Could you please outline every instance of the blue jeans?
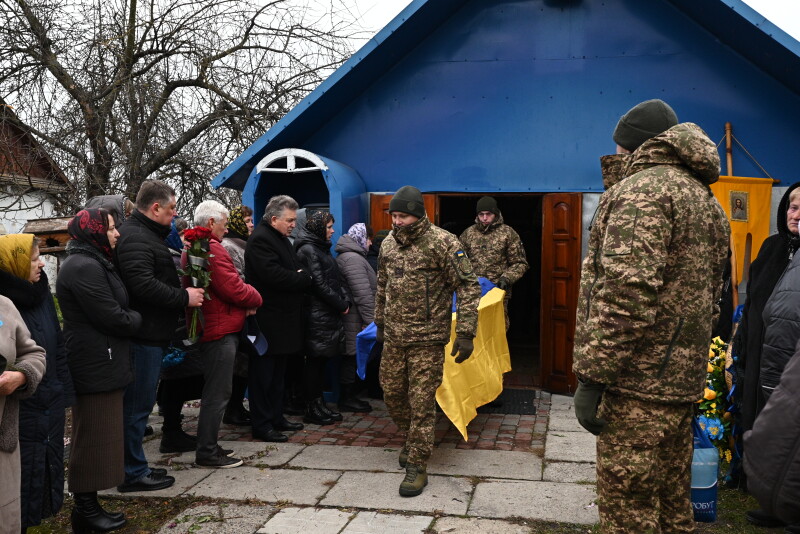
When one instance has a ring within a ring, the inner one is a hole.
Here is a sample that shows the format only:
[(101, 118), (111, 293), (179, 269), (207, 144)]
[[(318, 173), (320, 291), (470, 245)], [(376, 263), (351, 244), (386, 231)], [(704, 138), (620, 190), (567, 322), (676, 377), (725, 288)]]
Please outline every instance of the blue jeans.
[(156, 399), (157, 386), (160, 374), (162, 358), (167, 350), (162, 347), (142, 345), (131, 343), (131, 352), (134, 375), (134, 381), (128, 385), (125, 391), (123, 403), (124, 421), (124, 445), (125, 483), (133, 483), (138, 481), (149, 474), (150, 470), (143, 448), (143, 439), (149, 416), (153, 409)]

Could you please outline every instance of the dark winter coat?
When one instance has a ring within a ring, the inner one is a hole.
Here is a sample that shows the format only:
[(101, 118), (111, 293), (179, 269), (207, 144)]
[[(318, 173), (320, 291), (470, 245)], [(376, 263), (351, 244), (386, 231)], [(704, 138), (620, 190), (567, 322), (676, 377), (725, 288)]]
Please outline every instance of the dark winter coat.
[(142, 320), (140, 329), (134, 336), (133, 342), (146, 345), (167, 347), (177, 327), (179, 314), (183, 313), (189, 302), (188, 294), (181, 286), (171, 254), (163, 240), (170, 234), (171, 228), (153, 221), (135, 209), (131, 216), (119, 229), (120, 236), (116, 246), (116, 260), (120, 277), (124, 282), (130, 297), (130, 307), (141, 314)]
[(336, 261), (330, 253), (331, 243), (307, 232), (294, 243), (300, 261), (313, 279), (313, 284), (307, 296), (305, 349), (307, 355), (318, 357), (332, 357), (342, 354), (345, 348), (343, 321), (343, 312), (351, 305)]
[(766, 401), (777, 386), (787, 363), (792, 357), (795, 351), (795, 347), (800, 337), (800, 254), (796, 254), (777, 283), (764, 309), (762, 316), (764, 324), (764, 342), (761, 354), (759, 381), (762, 395)]
[(33, 340), (46, 351), (46, 371), (34, 395), (20, 402), (19, 417), (19, 435), (23, 483), (21, 493), (23, 526), (39, 525), (42, 519), (57, 514), (63, 504), (64, 488), (64, 442), (65, 408), (74, 404), (75, 394), (68, 367), (64, 342), (46, 274), (42, 271), (40, 281), (33, 283), (0, 270), (0, 293), (12, 301), (26, 324)]
[(356, 336), (366, 326), (374, 321), (374, 308), (377, 285), (377, 275), (369, 263), (366, 257), (367, 252), (350, 235), (344, 235), (339, 238), (335, 249), (337, 253), (336, 261), (352, 301), (349, 313), (343, 317), (344, 323), (346, 346), (345, 355), (356, 355)]
[(800, 524), (800, 439), (800, 343), (797, 344), (792, 358), (786, 366), (780, 379), (780, 383), (755, 421), (752, 430), (744, 435), (745, 444), (744, 467), (748, 477), (747, 490), (757, 498), (763, 510), (789, 524)]
[(126, 387), (133, 379), (130, 351), (130, 337), (139, 330), (142, 322), (141, 315), (129, 307), (128, 294), (112, 263), (104, 258), (94, 249), (71, 240), (67, 247), (68, 256), (60, 268), (56, 288), (64, 322), (64, 332), (68, 363), (77, 395), (113, 391)]
[(754, 420), (763, 407), (765, 401), (762, 395), (759, 380), (761, 365), (761, 353), (764, 341), (763, 311), (779, 279), (789, 263), (791, 257), (800, 244), (800, 239), (789, 231), (786, 218), (790, 193), (800, 185), (800, 181), (789, 187), (783, 196), (776, 214), (778, 233), (769, 237), (765, 240), (750, 267), (746, 298), (741, 322), (734, 339), (733, 353), (736, 357), (737, 383), (738, 398), (740, 405), (740, 423), (744, 431), (752, 428)]
[(301, 353), (303, 349), (303, 325), (304, 321), (303, 306), (304, 290), (312, 285), (311, 277), (305, 272), (297, 272), (303, 268), (290, 241), (267, 222), (262, 220), (255, 228), (248, 240), (245, 255), (245, 278), (261, 295), (263, 302), (256, 315), (260, 330), (265, 336), (269, 344), (267, 355), (288, 355)]

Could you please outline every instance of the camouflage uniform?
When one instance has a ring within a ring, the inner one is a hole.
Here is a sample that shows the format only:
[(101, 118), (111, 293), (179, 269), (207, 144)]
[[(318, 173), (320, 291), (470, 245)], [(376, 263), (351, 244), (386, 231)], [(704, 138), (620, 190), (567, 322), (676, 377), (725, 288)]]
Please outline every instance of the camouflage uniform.
[(498, 214), (493, 222), (488, 225), (482, 224), (477, 217), (474, 225), (466, 229), (460, 236), (460, 240), (472, 263), (476, 276), (484, 277), (496, 284), (501, 277), (506, 279), (509, 285), (504, 298), (505, 318), (507, 331), (509, 326), (508, 305), (512, 293), (511, 286), (522, 277), (529, 268), (524, 249), (519, 236), (515, 230), (509, 226), (504, 224), (502, 214)]
[(375, 324), (384, 331), (384, 347), (380, 369), (380, 380), (388, 410), (400, 430), (407, 433), (408, 463), (425, 467), (433, 448), (435, 416), (435, 392), (441, 382), (444, 359), (444, 347), (450, 340), (453, 290), (457, 292), (458, 310), (456, 336), (474, 338), (477, 327), (477, 308), (481, 292), (469, 260), (455, 236), (431, 224), (426, 216), (411, 225), (393, 230), (383, 242), (380, 250), (375, 313)]
[[(691, 405), (701, 397), (705, 382), (708, 346), (728, 248), (730, 228), (724, 213), (708, 186), (719, 178), (719, 158), (715, 145), (698, 126), (684, 122), (645, 142), (633, 153), (621, 180), (604, 192), (592, 225), (588, 253), (582, 267), (573, 368), (581, 380), (608, 385), (597, 417), (606, 418), (608, 425), (598, 438), (597, 462), (601, 531), (605, 533), (628, 532), (693, 532), (689, 499), (691, 451)], [(604, 161), (605, 172), (614, 168)]]

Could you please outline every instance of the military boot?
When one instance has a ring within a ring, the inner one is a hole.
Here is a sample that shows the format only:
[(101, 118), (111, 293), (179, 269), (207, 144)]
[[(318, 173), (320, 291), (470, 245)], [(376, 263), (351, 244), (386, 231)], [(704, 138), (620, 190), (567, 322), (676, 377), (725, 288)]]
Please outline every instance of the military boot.
[(400, 485), (399, 490), (400, 495), (406, 497), (413, 497), (421, 494), (428, 481), (427, 478), (426, 467), (412, 464), (406, 464), (406, 477)]
[(408, 456), (408, 450), (405, 446), (400, 450), (399, 459), (398, 457), (400, 467), (405, 468), (407, 464)]

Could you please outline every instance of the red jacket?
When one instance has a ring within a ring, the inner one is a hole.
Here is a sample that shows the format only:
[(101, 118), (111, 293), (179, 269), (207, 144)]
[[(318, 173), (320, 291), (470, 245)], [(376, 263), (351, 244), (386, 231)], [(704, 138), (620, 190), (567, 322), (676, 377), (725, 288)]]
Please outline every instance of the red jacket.
[[(254, 287), (242, 281), (229, 254), (216, 237), (212, 236), (209, 240), (210, 249), (209, 268), (211, 275), (210, 286), (205, 290), (210, 294), (211, 300), (204, 300), (202, 307), (203, 317), (205, 323), (200, 342), (214, 341), (221, 338), (225, 335), (240, 332), (243, 327), (247, 309), (260, 307), (263, 299)], [(181, 260), (184, 269), (187, 261), (187, 254), (184, 249)], [(187, 308), (187, 320), (191, 320), (191, 308)], [(186, 285), (186, 276), (183, 283)]]

